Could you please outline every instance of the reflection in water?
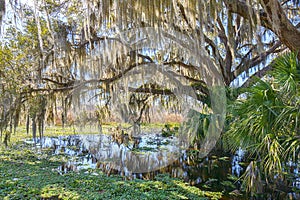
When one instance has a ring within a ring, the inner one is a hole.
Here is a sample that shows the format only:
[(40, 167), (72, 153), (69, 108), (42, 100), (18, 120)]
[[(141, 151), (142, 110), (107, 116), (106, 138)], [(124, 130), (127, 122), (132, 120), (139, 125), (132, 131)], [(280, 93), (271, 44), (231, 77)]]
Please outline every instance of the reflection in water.
[(148, 135), (141, 136), (141, 138), (136, 138), (141, 141), (138, 144), (134, 141), (127, 141), (127, 143), (119, 143), (113, 140), (111, 136), (102, 134), (100, 135), (78, 135), (42, 138), (42, 146), (45, 148), (53, 148), (53, 154), (60, 154), (62, 153), (74, 157), (63, 167), (63, 171), (70, 169), (74, 170), (74, 169), (78, 170), (86, 168), (92, 168), (99, 167), (103, 169), (120, 171), (126, 176), (132, 175), (132, 173), (139, 173), (155, 171), (169, 165), (179, 158), (180, 152), (178, 145), (178, 140), (174, 137), (163, 138), (157, 134)]
[[(57, 169), (61, 173), (66, 173), (69, 171), (75, 171), (92, 168), (99, 168), (108, 175), (113, 174), (118, 174), (130, 179), (136, 178), (149, 180), (154, 179), (157, 174), (162, 173), (168, 173), (173, 177), (181, 178), (193, 185), (200, 187), (207, 186), (214, 190), (220, 191), (217, 185), (221, 185), (226, 186), (229, 175), (238, 177), (242, 174), (244, 169), (239, 165), (243, 161), (244, 151), (240, 149), (232, 156), (224, 154), (224, 152), (215, 152), (220, 158), (205, 158), (199, 161), (191, 160), (191, 155), (178, 148), (178, 140), (174, 137), (163, 137), (158, 134), (145, 134), (137, 138), (140, 142), (130, 141), (126, 141), (121, 143), (113, 139), (112, 136), (100, 134), (98, 135), (77, 135), (54, 137), (45, 137), (40, 144), (42, 147), (52, 149), (54, 155), (62, 154), (67, 155), (70, 159)], [(299, 177), (299, 168), (296, 164), (291, 162), (289, 166), (293, 166), (295, 176)], [(298, 177), (293, 183), (293, 187), (300, 188), (300, 181)], [(287, 194), (294, 197), (298, 197), (295, 192)], [(237, 180), (234, 185), (238, 186), (240, 184)], [(237, 191), (229, 185), (230, 190)], [(30, 144), (33, 141), (25, 141)], [(243, 199), (240, 195), (238, 199)]]
[(238, 177), (241, 175), (243, 168), (239, 165), (240, 161), (241, 163), (244, 157), (244, 152), (240, 147), (236, 152), (236, 153), (232, 160), (232, 170), (233, 174), (237, 175)]
[(140, 137), (138, 145), (133, 141), (129, 141), (122, 143), (114, 140), (110, 135), (99, 134), (97, 135), (76, 135), (53, 137), (44, 137), (41, 144), (45, 148), (49, 148), (53, 149), (53, 155), (64, 154), (70, 156), (70, 160), (62, 165), (59, 170), (64, 173), (71, 171), (77, 171), (82, 169), (95, 168), (99, 168), (108, 174), (119, 174), (130, 179), (134, 178), (153, 179), (158, 173), (168, 173), (173, 177), (181, 178), (193, 185), (196, 185), (215, 178), (225, 180), (229, 174), (240, 175), (242, 168), (239, 164), (243, 157), (243, 151), (239, 150), (236, 155), (232, 157), (232, 164), (230, 161), (224, 162), (217, 159), (205, 159), (200, 162), (196, 162), (192, 161), (185, 151), (178, 149), (178, 141), (176, 137), (163, 137), (158, 134), (145, 134)]

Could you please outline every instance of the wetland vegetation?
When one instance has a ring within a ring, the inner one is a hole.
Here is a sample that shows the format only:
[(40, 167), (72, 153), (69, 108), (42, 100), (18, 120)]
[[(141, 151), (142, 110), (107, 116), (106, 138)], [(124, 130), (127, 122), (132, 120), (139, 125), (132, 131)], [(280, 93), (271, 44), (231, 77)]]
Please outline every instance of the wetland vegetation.
[(115, 0), (52, 0), (34, 1), (20, 0), (8, 1), (0, 0), (0, 199), (253, 199), (300, 199), (300, 176), (299, 172), (300, 144), (300, 86), (300, 3), (296, 0), (237, 0), (186, 1), (174, 0)]

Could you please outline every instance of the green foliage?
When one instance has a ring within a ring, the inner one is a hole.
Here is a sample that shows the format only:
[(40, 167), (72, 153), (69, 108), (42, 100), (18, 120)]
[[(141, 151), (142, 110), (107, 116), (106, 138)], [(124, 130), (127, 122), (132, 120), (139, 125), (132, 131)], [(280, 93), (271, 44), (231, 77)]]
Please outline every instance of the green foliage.
[(203, 139), (205, 138), (208, 133), (208, 129), (210, 121), (210, 117), (212, 117), (208, 114), (200, 113), (194, 110), (190, 110), (187, 117), (187, 120), (181, 125), (180, 130), (181, 131), (190, 136), (194, 136), (194, 138), (191, 138), (195, 144), (200, 144)]
[[(242, 177), (244, 181), (245, 188), (253, 193), (261, 192), (261, 177), (265, 177), (266, 180), (279, 181), (279, 179), (284, 179), (284, 174), (286, 163), (292, 160), (298, 162), (300, 149), (299, 134), (300, 100), (299, 102), (300, 64), (295, 53), (290, 53), (277, 58), (274, 62), (273, 71), (262, 80), (257, 80), (256, 84), (246, 90), (242, 97), (231, 105), (230, 125), (229, 130), (225, 133), (224, 138), (227, 143), (227, 148), (234, 151), (239, 147), (246, 149), (250, 157), (254, 159), (247, 168), (246, 172)], [(277, 180), (274, 176), (278, 177)]]
[(175, 126), (173, 128), (171, 124), (165, 124), (163, 129), (162, 130), (162, 136), (165, 137), (173, 136), (177, 134), (179, 129), (179, 127)]
[(178, 179), (172, 178), (166, 175), (158, 175), (154, 181), (137, 180), (125, 181), (119, 176), (107, 176), (98, 170), (92, 170), (76, 172), (72, 172), (65, 174), (61, 174), (55, 169), (60, 165), (64, 158), (58, 159), (45, 151), (41, 153), (37, 153), (33, 150), (18, 146), (8, 149), (0, 148), (0, 198), (3, 199), (219, 199), (223, 196), (221, 192), (215, 192), (203, 191), (195, 187), (189, 185)]

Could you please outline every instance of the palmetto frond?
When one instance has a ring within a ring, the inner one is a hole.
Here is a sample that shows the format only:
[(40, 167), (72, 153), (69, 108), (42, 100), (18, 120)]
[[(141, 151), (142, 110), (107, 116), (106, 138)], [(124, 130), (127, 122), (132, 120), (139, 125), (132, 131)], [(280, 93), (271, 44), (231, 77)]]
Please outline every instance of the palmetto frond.
[(283, 146), (285, 150), (284, 154), (284, 158), (287, 160), (291, 160), (295, 162), (299, 161), (300, 155), (300, 106), (300, 102), (298, 101), (295, 105), (291, 106), (286, 106), (279, 115), (275, 124), (275, 128), (279, 131), (281, 132), (283, 142)]
[[(288, 161), (298, 162), (300, 155), (300, 98), (299, 93), (300, 89), (300, 63), (297, 59), (297, 53), (290, 53), (277, 58), (273, 63), (273, 71), (262, 80), (258, 79), (256, 83), (251, 87), (246, 89), (244, 95), (245, 98), (239, 99), (231, 106), (232, 112), (230, 127), (224, 135), (229, 148), (237, 149), (239, 147), (246, 149), (251, 157), (254, 161), (251, 162), (242, 177), (248, 191), (255, 191), (257, 186), (254, 182), (259, 180), (257, 176), (259, 171), (264, 173), (266, 179), (272, 179), (283, 172), (284, 167)], [(260, 171), (257, 167), (261, 167)]]
[(300, 79), (300, 62), (297, 58), (297, 54), (295, 53), (289, 53), (282, 56), (278, 57), (274, 63), (273, 67), (274, 69), (271, 73), (272, 76), (274, 76), (275, 82), (280, 90), (282, 95), (285, 97), (291, 97), (295, 95), (299, 94), (300, 88), (299, 89)]
[(247, 192), (256, 193), (260, 193), (262, 190), (261, 177), (261, 173), (257, 162), (253, 161), (252, 160), (246, 169), (245, 173), (242, 176), (243, 182), (242, 186), (246, 189)]
[(237, 101), (232, 109), (234, 109), (235, 117), (229, 129), (225, 135), (231, 138), (230, 141), (236, 144), (231, 144), (231, 147), (236, 147), (237, 149), (240, 145), (243, 147), (254, 152), (258, 144), (264, 139), (267, 134), (273, 134), (272, 132), (273, 126), (279, 113), (279, 109), (283, 104), (279, 96), (270, 83), (260, 80), (259, 80), (256, 85), (249, 89), (246, 94), (247, 98), (246, 99), (238, 100)]

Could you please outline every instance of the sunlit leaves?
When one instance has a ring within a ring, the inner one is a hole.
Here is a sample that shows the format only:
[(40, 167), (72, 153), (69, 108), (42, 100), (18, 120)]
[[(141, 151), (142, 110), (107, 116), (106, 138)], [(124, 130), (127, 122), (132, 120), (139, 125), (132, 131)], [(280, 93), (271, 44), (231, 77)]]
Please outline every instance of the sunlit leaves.
[(273, 63), (273, 71), (262, 80), (258, 80), (256, 84), (246, 90), (243, 97), (235, 102), (232, 106), (232, 110), (233, 114), (230, 126), (224, 137), (231, 148), (236, 149), (240, 146), (248, 151), (251, 159), (258, 163), (256, 167), (252, 166), (254, 161), (251, 162), (243, 176), (244, 182), (247, 186), (247, 190), (251, 191), (256, 190), (253, 177), (253, 170), (257, 168), (257, 170), (263, 171), (266, 180), (272, 180), (283, 174), (285, 168), (288, 162), (292, 161), (297, 163), (299, 159), (300, 147), (299, 137), (300, 129), (299, 120), (300, 116), (299, 85), (300, 81), (299, 76), (299, 62), (295, 53), (290, 53), (277, 58)]

